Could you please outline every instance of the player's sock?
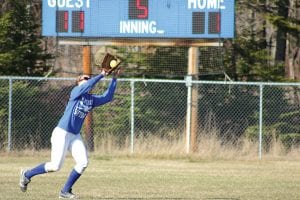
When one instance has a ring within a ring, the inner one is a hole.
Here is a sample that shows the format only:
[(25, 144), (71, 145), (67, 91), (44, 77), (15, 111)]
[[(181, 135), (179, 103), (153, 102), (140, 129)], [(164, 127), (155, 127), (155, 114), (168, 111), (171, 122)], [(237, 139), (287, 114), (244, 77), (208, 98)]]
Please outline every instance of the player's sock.
[(81, 175), (82, 174), (80, 174), (74, 169), (73, 169), (69, 176), (69, 177), (62, 190), (62, 192), (69, 192), (71, 189), (73, 185), (78, 179)]
[(36, 175), (46, 173), (45, 167), (45, 163), (43, 163), (30, 170), (26, 171), (25, 175), (28, 179), (32, 179), (30, 178)]

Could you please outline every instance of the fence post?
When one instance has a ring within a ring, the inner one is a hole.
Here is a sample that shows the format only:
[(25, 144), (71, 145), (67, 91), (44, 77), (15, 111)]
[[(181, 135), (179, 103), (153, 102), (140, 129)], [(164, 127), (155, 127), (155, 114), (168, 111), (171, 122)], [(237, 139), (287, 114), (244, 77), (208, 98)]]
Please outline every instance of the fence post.
[(11, 135), (12, 119), (12, 87), (13, 89), (12, 84), (12, 79), (10, 76), (9, 81), (9, 98), (8, 113), (8, 142), (7, 151), (10, 152), (11, 150)]
[(259, 86), (260, 90), (259, 107), (259, 158), (261, 161), (262, 157), (262, 134), (263, 128), (262, 130), (263, 122), (263, 84), (260, 84)]
[(191, 115), (192, 97), (192, 76), (187, 76), (185, 77), (187, 89), (187, 105), (186, 122), (186, 153), (189, 154), (190, 148), (190, 143), (191, 125)]
[(131, 80), (130, 84), (131, 86), (131, 153), (134, 153), (134, 93), (135, 91), (134, 80)]

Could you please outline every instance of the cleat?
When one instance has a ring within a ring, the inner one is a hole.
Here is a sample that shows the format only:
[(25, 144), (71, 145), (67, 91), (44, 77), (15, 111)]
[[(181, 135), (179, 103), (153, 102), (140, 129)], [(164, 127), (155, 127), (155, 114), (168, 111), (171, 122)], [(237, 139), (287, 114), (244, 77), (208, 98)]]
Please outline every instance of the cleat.
[(72, 190), (68, 191), (70, 192), (65, 192), (61, 191), (59, 195), (59, 198), (62, 199), (77, 199), (77, 196), (76, 198), (75, 194), (72, 193)]
[(29, 179), (25, 176), (26, 170), (21, 170), (20, 174), (20, 178), (19, 185), (22, 192), (26, 192), (27, 188), (27, 186), (30, 182), (30, 179)]

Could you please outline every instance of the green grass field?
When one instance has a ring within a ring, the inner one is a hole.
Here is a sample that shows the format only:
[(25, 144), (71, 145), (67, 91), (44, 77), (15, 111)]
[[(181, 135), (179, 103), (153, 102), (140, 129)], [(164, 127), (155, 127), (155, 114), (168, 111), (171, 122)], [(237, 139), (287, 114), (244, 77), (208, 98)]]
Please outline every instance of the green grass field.
[[(91, 155), (89, 166), (82, 177), (76, 184), (72, 190), (77, 194), (83, 199), (177, 199), (244, 200), (264, 200), (268, 199), (273, 200), (300, 200), (300, 161), (211, 161), (205, 160), (184, 158), (176, 159), (155, 159), (124, 156), (115, 157)], [(73, 161), (69, 156), (59, 172), (34, 177), (31, 182), (26, 193), (22, 193), (18, 188), (19, 173), (20, 169), (34, 166), (49, 159), (49, 154), (42, 155), (33, 153), (32, 155), (1, 155), (0, 164), (0, 199), (24, 200), (29, 199), (35, 199), (39, 200), (48, 199), (58, 199), (58, 193), (73, 166)]]

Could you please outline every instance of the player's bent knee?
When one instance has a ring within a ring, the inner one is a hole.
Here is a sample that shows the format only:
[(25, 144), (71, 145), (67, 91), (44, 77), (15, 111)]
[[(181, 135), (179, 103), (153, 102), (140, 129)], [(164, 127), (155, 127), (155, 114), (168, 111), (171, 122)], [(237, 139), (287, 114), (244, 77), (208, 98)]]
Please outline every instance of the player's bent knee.
[(82, 163), (77, 163), (74, 168), (75, 168), (75, 169), (78, 173), (82, 174), (88, 166), (88, 162), (84, 162)]
[(46, 171), (49, 172), (56, 172), (60, 170), (61, 169), (61, 165), (59, 165), (51, 163), (46, 163), (45, 168)]

